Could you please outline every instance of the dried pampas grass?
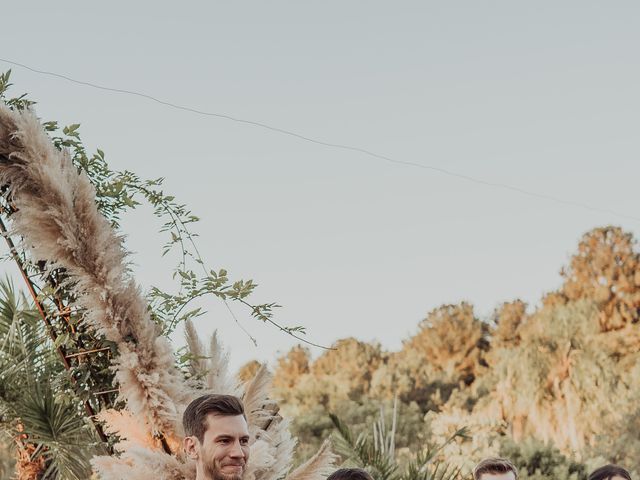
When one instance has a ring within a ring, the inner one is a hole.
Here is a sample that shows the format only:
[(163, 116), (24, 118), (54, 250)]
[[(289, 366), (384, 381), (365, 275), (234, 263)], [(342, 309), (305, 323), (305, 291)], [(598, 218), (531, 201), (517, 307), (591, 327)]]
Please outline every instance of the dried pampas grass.
[(223, 348), (218, 338), (217, 331), (215, 331), (212, 336), (209, 345), (209, 356), (207, 368), (206, 384), (206, 388), (213, 392), (240, 396), (241, 392), (241, 387), (238, 381), (230, 371), (228, 361), (228, 355)]
[(104, 426), (104, 430), (107, 435), (118, 435), (118, 441), (114, 447), (116, 451), (121, 453), (133, 447), (153, 447), (157, 441), (150, 433), (147, 425), (142, 422), (129, 411), (125, 410), (106, 409), (98, 413), (96, 417)]
[(179, 458), (162, 452), (136, 447), (132, 447), (119, 458), (109, 457), (95, 457), (92, 461), (92, 466), (100, 479), (119, 480), (194, 480), (196, 475), (195, 465), (193, 461), (184, 462)]
[(331, 452), (330, 443), (327, 439), (316, 454), (306, 462), (300, 466), (289, 475), (287, 476), (287, 480), (321, 480), (331, 473), (331, 470), (337, 457)]
[(266, 472), (276, 459), (273, 456), (273, 450), (270, 444), (263, 439), (259, 439), (252, 444), (250, 448), (250, 460), (248, 463), (247, 469), (245, 473), (244, 480), (255, 480), (261, 476), (265, 472)]
[(202, 379), (207, 373), (207, 358), (206, 353), (193, 324), (192, 320), (187, 320), (185, 323), (185, 338), (190, 355), (189, 366), (189, 373), (192, 379)]
[[(187, 343), (193, 358), (189, 366), (194, 382), (186, 382), (176, 367), (171, 346), (150, 318), (147, 305), (139, 289), (128, 274), (122, 240), (97, 210), (94, 189), (86, 175), (75, 168), (68, 152), (56, 149), (32, 111), (15, 112), (0, 104), (0, 184), (8, 187), (6, 195), (18, 211), (11, 216), (13, 232), (23, 238), (23, 247), (30, 251), (34, 260), (46, 260), (48, 268), (63, 268), (68, 275), (67, 286), (77, 299), (75, 304), (86, 311), (85, 318), (96, 331), (117, 344), (119, 356), (113, 361), (121, 397), (126, 402), (126, 411), (101, 411), (99, 418), (105, 425), (105, 431), (121, 438), (115, 446), (121, 457), (96, 457), (91, 461), (95, 471), (102, 480), (194, 480), (195, 465), (180, 453), (166, 454), (160, 447), (157, 436), (161, 433), (176, 453), (179, 449), (180, 415), (190, 400), (203, 393), (210, 392), (240, 395), (242, 390), (229, 371), (227, 358), (215, 334), (206, 353), (190, 321), (186, 326)], [(291, 435), (288, 422), (277, 415), (278, 406), (269, 396), (271, 376), (264, 365), (245, 386), (243, 397), (250, 430), (254, 438), (246, 480), (321, 480), (335, 459), (326, 442), (317, 454), (287, 477), (291, 468), (296, 440)]]
[(272, 412), (267, 409), (269, 402), (269, 393), (272, 377), (265, 365), (263, 363), (257, 371), (252, 380), (246, 383), (243, 397), (242, 398), (250, 431), (254, 435), (260, 430), (266, 427), (273, 416)]
[(75, 168), (67, 151), (60, 151), (54, 146), (32, 111), (17, 112), (0, 104), (0, 184), (9, 186), (6, 194), (18, 211), (12, 215), (12, 232), (23, 237), (23, 247), (30, 251), (34, 260), (46, 260), (49, 268), (64, 268), (69, 276), (68, 285), (77, 297), (77, 305), (86, 310), (86, 319), (98, 333), (117, 344), (119, 355), (115, 362), (117, 380), (120, 385), (121, 395), (134, 415), (143, 418), (153, 434), (169, 433), (175, 430), (179, 405), (185, 398), (186, 388), (175, 366), (172, 350), (166, 338), (159, 336), (158, 328), (150, 319), (146, 304), (139, 289), (127, 273), (122, 238), (116, 235), (107, 221), (97, 210), (94, 189), (86, 175)]
[(297, 441), (291, 434), (289, 428), (290, 424), (288, 420), (279, 418), (275, 421), (271, 422), (267, 430), (262, 433), (261, 438), (265, 439), (270, 446), (272, 455), (275, 460), (266, 469), (257, 476), (257, 480), (276, 480), (285, 477), (291, 468), (295, 448)]
[(190, 356), (189, 372), (197, 388), (201, 389), (203, 393), (209, 392), (214, 393), (235, 395), (238, 396), (241, 394), (241, 389), (238, 381), (230, 372), (228, 364), (228, 357), (217, 336), (217, 331), (214, 332), (209, 343), (209, 348), (206, 353), (203, 345), (198, 336), (192, 321), (188, 319), (185, 323), (185, 337)]

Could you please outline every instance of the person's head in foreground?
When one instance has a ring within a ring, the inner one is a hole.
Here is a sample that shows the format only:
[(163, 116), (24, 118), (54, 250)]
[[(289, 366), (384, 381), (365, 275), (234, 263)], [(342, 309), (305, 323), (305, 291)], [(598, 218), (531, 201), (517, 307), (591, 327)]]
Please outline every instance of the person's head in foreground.
[(589, 475), (588, 480), (631, 480), (631, 476), (627, 470), (619, 466), (611, 464), (609, 464), (595, 470)]
[(185, 432), (183, 444), (186, 455), (196, 461), (197, 480), (241, 480), (244, 474), (249, 456), (249, 433), (243, 405), (239, 398), (228, 395), (202, 395), (189, 404), (183, 415), (183, 425)]
[(491, 457), (484, 459), (476, 465), (473, 471), (473, 476), (474, 480), (518, 480), (518, 470), (510, 461), (502, 458)]
[(358, 468), (342, 468), (337, 470), (328, 476), (326, 480), (373, 480), (372, 476), (366, 471), (362, 469)]

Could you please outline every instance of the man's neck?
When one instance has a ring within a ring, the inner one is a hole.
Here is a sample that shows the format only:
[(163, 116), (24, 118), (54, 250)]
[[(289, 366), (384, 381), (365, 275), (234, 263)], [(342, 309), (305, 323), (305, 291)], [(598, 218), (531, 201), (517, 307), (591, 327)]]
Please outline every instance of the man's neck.
[(196, 466), (196, 476), (195, 480), (213, 480), (213, 478), (206, 473), (203, 469), (199, 468), (199, 466)]

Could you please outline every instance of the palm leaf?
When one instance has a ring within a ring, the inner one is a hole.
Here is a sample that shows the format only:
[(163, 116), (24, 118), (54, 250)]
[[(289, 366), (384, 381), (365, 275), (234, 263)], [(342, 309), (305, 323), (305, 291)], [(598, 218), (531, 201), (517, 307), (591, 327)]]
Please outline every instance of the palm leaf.
[(38, 446), (36, 453), (43, 456), (47, 461), (47, 469), (45, 473), (45, 478), (84, 479), (90, 476), (91, 470), (89, 459), (96, 450), (96, 443), (85, 420), (71, 401), (60, 398), (55, 398), (54, 393), (48, 384), (39, 385), (16, 406), (15, 412), (22, 425), (29, 442)]
[(373, 477), (379, 480), (394, 480), (398, 467), (394, 458), (384, 451), (377, 447), (376, 443), (367, 435), (364, 432), (354, 439), (353, 434), (349, 428), (339, 417), (334, 414), (329, 414), (338, 434), (335, 442), (337, 451), (345, 457), (347, 462), (351, 462), (369, 471)]
[(391, 430), (387, 430), (383, 410), (381, 410), (380, 417), (374, 424), (372, 428), (373, 434), (362, 433), (355, 439), (352, 431), (336, 414), (329, 414), (338, 434), (335, 443), (338, 452), (342, 454), (347, 461), (370, 472), (375, 479), (382, 480), (453, 480), (460, 477), (460, 469), (438, 459), (439, 455), (446, 446), (457, 439), (467, 437), (467, 429), (463, 428), (457, 431), (442, 444), (429, 444), (424, 450), (420, 452), (401, 469), (395, 455), (395, 434), (397, 422), (397, 408), (394, 404)]
[(29, 458), (35, 462), (40, 458), (44, 459), (45, 470), (42, 475), (42, 479), (85, 479), (89, 477), (91, 469), (88, 459), (95, 450), (96, 442), (77, 404), (69, 393), (67, 381), (55, 382), (63, 368), (55, 354), (43, 324), (34, 308), (23, 295), (18, 295), (9, 279), (0, 280), (0, 375), (3, 380), (0, 386), (0, 412), (2, 416), (0, 431), (10, 437), (16, 436), (16, 424), (20, 425), (21, 433), (26, 436), (24, 441), (35, 447)]

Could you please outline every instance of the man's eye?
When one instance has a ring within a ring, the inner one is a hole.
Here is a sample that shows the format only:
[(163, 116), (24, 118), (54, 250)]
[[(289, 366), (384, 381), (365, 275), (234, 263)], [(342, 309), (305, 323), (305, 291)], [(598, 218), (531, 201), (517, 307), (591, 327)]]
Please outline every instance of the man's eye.
[(240, 439), (240, 444), (243, 445), (248, 445), (249, 441), (249, 439), (247, 438), (244, 438)]

